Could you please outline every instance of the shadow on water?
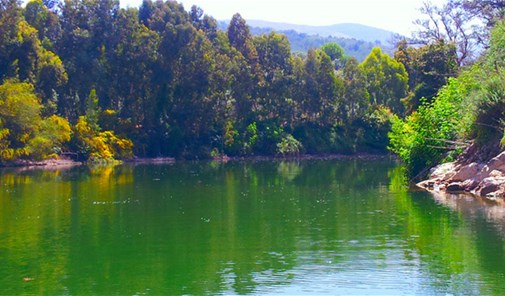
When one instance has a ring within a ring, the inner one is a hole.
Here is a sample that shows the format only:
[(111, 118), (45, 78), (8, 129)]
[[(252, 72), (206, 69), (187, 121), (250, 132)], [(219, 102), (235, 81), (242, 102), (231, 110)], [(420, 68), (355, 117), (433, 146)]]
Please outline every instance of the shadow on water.
[(503, 294), (504, 265), (504, 206), (461, 196), (433, 196), (424, 192), (410, 192), (404, 185), (401, 168), (389, 160), (370, 161), (346, 159), (336, 160), (175, 163), (168, 165), (127, 165), (89, 168), (83, 167), (52, 171), (36, 170), (26, 171), (0, 170), (0, 284), (5, 294), (332, 294), (427, 294)]

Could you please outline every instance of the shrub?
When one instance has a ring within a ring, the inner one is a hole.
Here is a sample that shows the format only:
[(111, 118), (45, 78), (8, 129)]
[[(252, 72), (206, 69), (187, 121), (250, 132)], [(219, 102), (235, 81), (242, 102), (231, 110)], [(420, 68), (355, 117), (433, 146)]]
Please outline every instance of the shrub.
[(463, 105), (467, 96), (475, 83), (472, 79), (468, 80), (468, 76), (463, 76), (457, 79), (450, 79), (449, 84), (442, 88), (437, 97), (430, 103), (423, 103), (418, 110), (403, 120), (395, 116), (391, 117), (392, 125), (392, 129), (389, 135), (390, 142), (389, 149), (398, 155), (403, 159), (407, 167), (407, 171), (411, 177), (421, 173), (426, 168), (433, 166), (439, 162), (445, 157), (446, 153), (458, 147), (457, 143), (459, 138), (467, 131), (472, 121), (472, 112), (468, 112), (469, 107)]
[(300, 154), (301, 150), (303, 147), (301, 143), (290, 134), (286, 134), (288, 135), (283, 136), (281, 140), (277, 145), (277, 154), (284, 156), (294, 156)]
[(92, 128), (92, 127), (88, 122), (86, 116), (81, 116), (75, 126), (75, 133), (78, 144), (80, 148), (80, 153), (85, 155), (88, 160), (92, 162), (113, 161), (116, 159), (125, 159), (133, 156), (133, 144), (131, 140), (122, 138), (115, 135), (113, 131), (106, 131), (100, 132)]

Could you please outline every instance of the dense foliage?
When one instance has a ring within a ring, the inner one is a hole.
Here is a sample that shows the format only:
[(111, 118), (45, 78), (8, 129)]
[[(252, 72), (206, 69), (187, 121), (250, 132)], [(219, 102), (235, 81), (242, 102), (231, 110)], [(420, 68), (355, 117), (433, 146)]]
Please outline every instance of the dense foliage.
[(485, 161), (499, 153), (504, 148), (505, 114), (505, 82), (503, 77), (505, 68), (505, 23), (499, 21), (492, 30), (489, 49), (473, 66), (468, 67), (456, 78), (451, 79), (448, 84), (439, 91), (437, 96), (431, 99), (426, 99), (419, 109), (403, 120), (398, 118), (394, 118), (392, 127), (390, 149), (405, 160), (411, 175), (422, 173), (424, 168), (428, 168), (459, 152), (473, 141), (478, 148), (479, 154), (474, 156), (478, 160)]
[(285, 35), (275, 34), (253, 36), (243, 18), (238, 14), (233, 17), (226, 32), (218, 30), (216, 21), (194, 6), (188, 12), (178, 3), (145, 0), (139, 8), (121, 8), (116, 0), (47, 2), (32, 0), (23, 8), (17, 0), (0, 0), (0, 87), (1, 161), (20, 159), (44, 159), (65, 152), (76, 152), (81, 159), (102, 160), (140, 156), (169, 156), (196, 158), (222, 155), (295, 155), (301, 153), (326, 153), (368, 151), (384, 151), (389, 123), (385, 118), (389, 110), (399, 111), (400, 101), (407, 92), (407, 75), (404, 67), (377, 49), (373, 50), (370, 58), (362, 64), (346, 55), (340, 46), (333, 44), (310, 50), (303, 58), (292, 54), (290, 44)]
[(67, 152), (77, 154), (79, 158), (95, 161), (139, 157), (172, 156), (182, 158), (205, 158), (213, 156), (273, 155), (290, 156), (303, 154), (386, 152), (392, 117), (395, 123), (418, 107), (420, 97), (436, 92), (457, 70), (455, 49), (449, 44), (440, 43), (419, 48), (403, 47), (394, 58), (375, 47), (362, 63), (351, 57), (337, 44), (325, 44), (302, 55), (293, 54), (288, 37), (275, 33), (253, 36), (244, 19), (238, 14), (234, 15), (226, 31), (219, 30), (217, 21), (195, 6), (188, 11), (175, 1), (157, 1), (145, 0), (139, 8), (120, 8), (117, 0), (103, 0), (29, 1), (24, 8), (15, 0), (0, 0), (0, 104), (11, 107), (0, 110), (0, 145), (1, 161), (21, 159), (43, 159)]

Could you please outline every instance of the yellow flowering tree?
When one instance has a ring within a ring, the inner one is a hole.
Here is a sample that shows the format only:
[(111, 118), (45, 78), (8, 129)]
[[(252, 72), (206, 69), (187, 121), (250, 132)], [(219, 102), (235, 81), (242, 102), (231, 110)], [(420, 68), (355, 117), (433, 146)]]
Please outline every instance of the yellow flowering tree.
[(57, 153), (65, 143), (69, 141), (71, 136), (71, 130), (70, 125), (67, 120), (55, 115), (45, 118), (41, 116), (42, 106), (39, 99), (35, 94), (33, 85), (12, 80), (8, 80), (0, 86), (0, 162), (11, 161), (22, 158), (26, 159), (39, 160), (57, 157)]

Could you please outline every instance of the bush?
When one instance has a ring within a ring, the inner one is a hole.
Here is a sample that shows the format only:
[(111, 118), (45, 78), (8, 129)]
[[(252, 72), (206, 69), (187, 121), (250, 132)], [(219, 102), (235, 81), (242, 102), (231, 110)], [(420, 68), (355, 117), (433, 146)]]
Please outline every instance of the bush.
[(56, 158), (63, 145), (70, 140), (71, 134), (71, 130), (70, 125), (66, 119), (55, 115), (46, 118), (42, 118), (41, 113), (42, 106), (38, 97), (35, 95), (33, 85), (26, 83), (21, 83), (14, 80), (6, 82), (0, 86), (0, 161), (11, 161), (20, 158), (30, 158), (34, 160), (41, 160), (49, 158)]
[(442, 88), (437, 97), (430, 103), (423, 103), (418, 110), (403, 120), (395, 116), (391, 117), (392, 125), (392, 129), (389, 135), (390, 142), (389, 149), (398, 155), (403, 159), (407, 167), (407, 171), (411, 177), (418, 175), (425, 169), (434, 166), (442, 160), (448, 152), (459, 147), (456, 143), (466, 132), (471, 124), (473, 116), (472, 112), (468, 112), (470, 108), (464, 105), (465, 100), (469, 94), (475, 83), (470, 76), (464, 76), (457, 79), (450, 79), (449, 84)]
[(75, 126), (75, 134), (81, 154), (84, 154), (87, 159), (92, 162), (113, 161), (117, 159), (123, 159), (133, 157), (133, 144), (131, 140), (122, 138), (115, 135), (113, 131), (106, 131), (100, 132), (92, 128), (92, 127), (88, 122), (86, 116), (81, 116)]
[(283, 136), (281, 140), (277, 145), (277, 154), (284, 156), (294, 156), (299, 155), (303, 147), (301, 143), (290, 134), (286, 134), (288, 135)]

